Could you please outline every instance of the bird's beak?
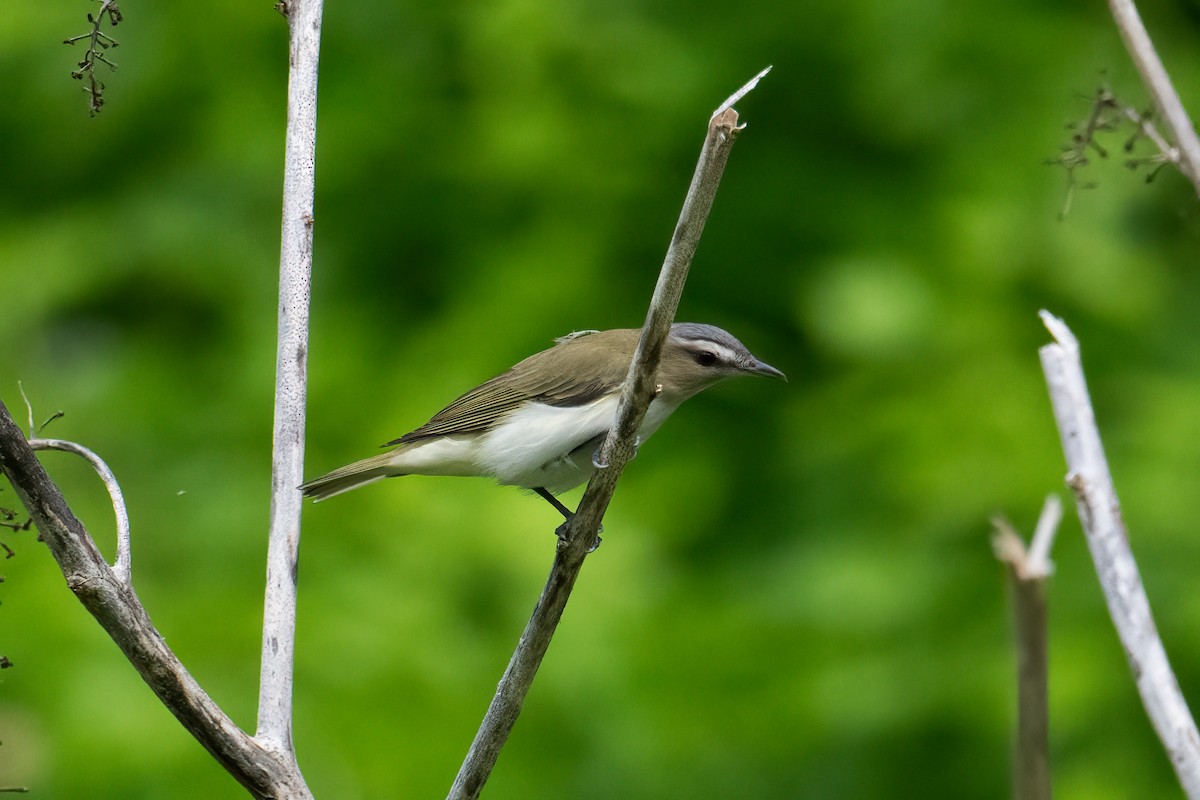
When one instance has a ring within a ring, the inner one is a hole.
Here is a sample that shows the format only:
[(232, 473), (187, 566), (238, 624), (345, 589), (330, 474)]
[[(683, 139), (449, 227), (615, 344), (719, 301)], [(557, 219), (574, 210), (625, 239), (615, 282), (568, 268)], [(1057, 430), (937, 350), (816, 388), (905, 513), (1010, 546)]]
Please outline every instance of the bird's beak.
[(787, 383), (787, 377), (783, 372), (776, 368), (757, 359), (753, 359), (743, 367), (743, 371), (749, 374), (762, 376), (781, 380)]

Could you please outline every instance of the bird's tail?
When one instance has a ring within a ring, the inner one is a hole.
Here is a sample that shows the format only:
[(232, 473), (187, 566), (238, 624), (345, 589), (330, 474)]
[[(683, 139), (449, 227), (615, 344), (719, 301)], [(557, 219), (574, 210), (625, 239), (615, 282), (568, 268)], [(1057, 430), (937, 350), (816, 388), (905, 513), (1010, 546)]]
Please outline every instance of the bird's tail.
[(403, 474), (391, 463), (394, 453), (385, 453), (349, 464), (306, 483), (299, 487), (304, 496), (313, 498), (314, 502), (321, 501), (342, 493), (393, 475)]

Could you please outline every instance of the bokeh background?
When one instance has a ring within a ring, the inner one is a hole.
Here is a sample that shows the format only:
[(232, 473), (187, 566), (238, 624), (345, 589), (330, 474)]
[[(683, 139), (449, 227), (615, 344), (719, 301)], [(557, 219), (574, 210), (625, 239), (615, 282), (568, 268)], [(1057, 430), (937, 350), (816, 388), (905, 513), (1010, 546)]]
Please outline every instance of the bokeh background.
[[(748, 126), (733, 153), (679, 315), (727, 327), (792, 381), (727, 383), (688, 403), (640, 454), (617, 489), (602, 550), (589, 560), (541, 674), (485, 794), (490, 798), (947, 798), (1007, 796), (1015, 695), (1005, 579), (989, 548), (989, 518), (1001, 513), (1028, 534), (1047, 492), (1063, 492), (1063, 463), (1035, 351), (1048, 338), (1035, 312), (1060, 313), (1077, 333), (1133, 542), (1184, 694), (1200, 695), (1200, 542), (1194, 525), (1200, 462), (1200, 223), (1191, 187), (1167, 169), (1150, 185), (1123, 167), (1118, 134), (1063, 220), (1066, 172), (1049, 166), (1102, 83), (1136, 107), (1147, 103), (1102, 3), (815, 0), (806, 3), (494, 2), (429, 4), (371, 1), (327, 7), (322, 57), (307, 472), (315, 476), (421, 424), (454, 396), (570, 330), (640, 325), (712, 108), (767, 63), (775, 70), (739, 108)], [(6, 6), (0, 32), (2, 187), (0, 194), (0, 398), (23, 420), (20, 380), (40, 419), (65, 410), (48, 432), (95, 448), (119, 474), (133, 514), (135, 587), (170, 644), (237, 722), (254, 726), (268, 498), (287, 29), (269, 3), (126, 4), (103, 114), (90, 120), (64, 37), (84, 32), (91, 2)], [(306, 508), (300, 587), (295, 736), (305, 774), (319, 798), (443, 797), (549, 569), (556, 515), (540, 500), (478, 480), (406, 478)], [(160, 705), (73, 597), (35, 534), (0, 532), (17, 556), (0, 563), (0, 652), (16, 665), (0, 673), (0, 785), (28, 785), (42, 798), (230, 798), (244, 795)], [(1051, 597), (1052, 740), (1056, 790), (1062, 798), (1175, 797), (1179, 788), (1142, 712), (1073, 512), (1057, 541)], [(1143, 14), (1187, 101), (1200, 108), (1200, 12), (1194, 2), (1146, 1)], [(52, 453), (43, 459), (108, 553), (112, 518), (100, 484), (80, 462)]]

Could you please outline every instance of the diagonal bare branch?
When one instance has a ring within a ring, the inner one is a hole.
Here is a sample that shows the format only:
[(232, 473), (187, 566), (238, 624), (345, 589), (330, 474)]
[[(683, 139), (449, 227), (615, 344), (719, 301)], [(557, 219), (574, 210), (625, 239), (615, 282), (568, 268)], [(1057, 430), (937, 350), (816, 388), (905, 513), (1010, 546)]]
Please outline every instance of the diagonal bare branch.
[(597, 466), (574, 516), (560, 528), (561, 536), (549, 577), (448, 796), (452, 800), (478, 797), (519, 714), (525, 698), (548, 647), (584, 561), (597, 539), (600, 525), (620, 475), (635, 452), (636, 433), (655, 393), (655, 377), (659, 359), (681, 296), (690, 265), (732, 147), (742, 127), (731, 104), (753, 88), (766, 69), (725, 102), (710, 119), (704, 145), (665, 258), (621, 396), (617, 418), (600, 449)]
[(1200, 799), (1200, 735), (1168, 660), (1153, 619), (1148, 599), (1134, 558), (1098, 430), (1081, 363), (1078, 340), (1062, 320), (1043, 310), (1040, 315), (1055, 341), (1042, 347), (1039, 351), (1068, 467), (1067, 482), (1076, 494), (1077, 508), (1112, 620), (1124, 647), (1142, 702), (1188, 797)]

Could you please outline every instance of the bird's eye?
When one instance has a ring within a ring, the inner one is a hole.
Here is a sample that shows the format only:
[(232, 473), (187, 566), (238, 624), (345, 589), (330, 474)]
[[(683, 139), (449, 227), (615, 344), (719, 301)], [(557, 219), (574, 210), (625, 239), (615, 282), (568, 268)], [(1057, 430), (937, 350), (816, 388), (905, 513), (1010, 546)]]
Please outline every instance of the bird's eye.
[(717, 362), (717, 355), (711, 351), (699, 351), (693, 355), (695, 362), (702, 366), (711, 366)]

